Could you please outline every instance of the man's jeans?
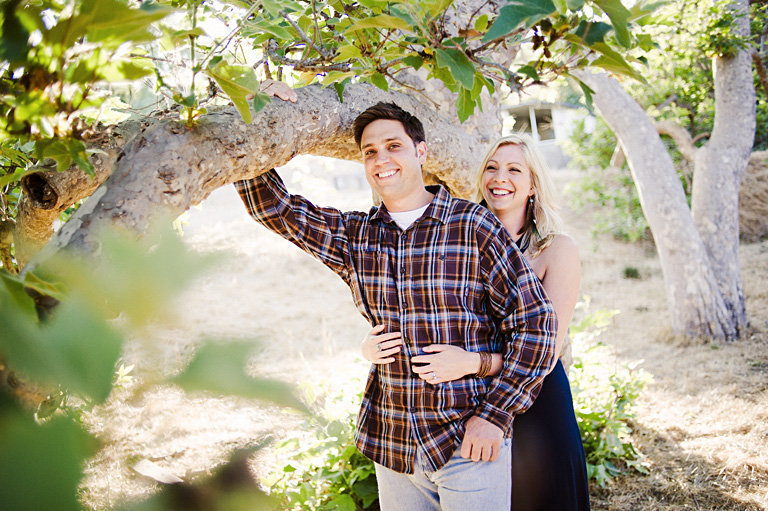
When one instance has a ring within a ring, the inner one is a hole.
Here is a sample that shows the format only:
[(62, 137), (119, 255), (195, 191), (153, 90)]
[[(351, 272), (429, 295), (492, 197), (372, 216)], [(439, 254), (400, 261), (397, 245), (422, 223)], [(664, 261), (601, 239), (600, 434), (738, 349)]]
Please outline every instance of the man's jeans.
[(379, 494), (380, 511), (466, 511), (471, 510), (494, 511), (508, 511), (511, 506), (511, 439), (505, 439), (497, 460), (492, 462), (474, 462), (470, 459), (465, 459), (460, 456), (460, 448), (457, 448), (453, 456), (443, 467), (436, 471), (423, 467), (427, 465), (423, 457), (417, 452), (414, 474), (405, 474), (396, 472), (375, 463)]

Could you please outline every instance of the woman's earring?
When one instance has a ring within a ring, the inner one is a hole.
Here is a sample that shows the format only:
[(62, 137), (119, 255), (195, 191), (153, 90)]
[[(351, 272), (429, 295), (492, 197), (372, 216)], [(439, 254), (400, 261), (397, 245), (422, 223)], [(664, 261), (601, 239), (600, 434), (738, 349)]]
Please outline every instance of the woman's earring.
[(533, 210), (534, 208), (534, 195), (530, 195), (532, 196), (529, 196), (529, 201), (528, 208), (529, 214), (533, 223), (536, 224), (536, 220), (535, 215)]

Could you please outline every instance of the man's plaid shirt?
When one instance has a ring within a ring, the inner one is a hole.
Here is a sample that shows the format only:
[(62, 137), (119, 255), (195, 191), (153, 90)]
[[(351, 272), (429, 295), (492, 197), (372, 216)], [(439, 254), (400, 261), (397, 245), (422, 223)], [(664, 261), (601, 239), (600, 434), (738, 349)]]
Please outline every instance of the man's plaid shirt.
[[(404, 344), (394, 363), (371, 367), (358, 419), (355, 439), (360, 452), (376, 462), (398, 472), (412, 473), (417, 448), (436, 470), (445, 464), (460, 445), (466, 420), (474, 415), (486, 419), (511, 436), (513, 416), (526, 410), (537, 396), (542, 380), (554, 363), (555, 312), (536, 277), (498, 219), (483, 206), (451, 197), (442, 187), (428, 187), (435, 196), (422, 216), (404, 232), (396, 225), (383, 205), (366, 213), (316, 207), (301, 196), (290, 195), (274, 170), (255, 178), (234, 183), (252, 218), (312, 254), (335, 272), (350, 286), (356, 306), (371, 325), (386, 324), (385, 332), (401, 331)], [(472, 352), (501, 352), (505, 362), (501, 375), (486, 378), (468, 377), (430, 386), (410, 370), (410, 358), (432, 343), (451, 344)]]

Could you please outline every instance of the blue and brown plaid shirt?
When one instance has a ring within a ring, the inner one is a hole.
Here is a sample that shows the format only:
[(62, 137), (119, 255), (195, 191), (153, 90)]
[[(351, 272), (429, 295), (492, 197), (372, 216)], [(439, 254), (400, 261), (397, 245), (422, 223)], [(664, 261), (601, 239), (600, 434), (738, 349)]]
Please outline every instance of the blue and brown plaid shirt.
[[(417, 448), (436, 470), (445, 464), (462, 441), (465, 421), (474, 415), (486, 419), (511, 436), (513, 416), (526, 410), (534, 401), (543, 379), (554, 363), (555, 313), (538, 280), (500, 222), (490, 211), (472, 202), (453, 198), (441, 187), (428, 187), (435, 196), (422, 216), (404, 232), (394, 222), (383, 205), (366, 213), (317, 207), (302, 197), (289, 194), (274, 169), (256, 178), (234, 183), (252, 218), (322, 261), (342, 278), (351, 289), (356, 306), (371, 325), (386, 324), (386, 332), (401, 331), (405, 345), (392, 364), (371, 366), (354, 437), (361, 452), (376, 462), (398, 472), (412, 473)], [(432, 343), (451, 344), (473, 352), (500, 352), (505, 357), (501, 375), (481, 379), (470, 376), (437, 385), (429, 385), (410, 370), (410, 358)]]

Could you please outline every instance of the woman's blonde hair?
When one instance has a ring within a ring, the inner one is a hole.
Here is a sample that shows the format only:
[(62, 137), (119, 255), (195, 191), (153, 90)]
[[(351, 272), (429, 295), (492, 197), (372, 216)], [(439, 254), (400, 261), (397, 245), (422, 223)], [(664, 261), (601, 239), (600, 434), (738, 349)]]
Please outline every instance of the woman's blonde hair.
[(561, 220), (558, 214), (554, 199), (554, 186), (542, 156), (531, 136), (524, 134), (514, 134), (500, 138), (494, 143), (486, 154), (477, 174), (476, 183), (477, 194), (475, 198), (476, 202), (484, 203), (483, 188), (482, 183), (485, 170), (488, 162), (500, 147), (507, 145), (517, 145), (522, 149), (525, 162), (530, 170), (532, 185), (534, 190), (533, 201), (527, 204), (524, 223), (519, 233), (509, 233), (514, 237), (522, 236), (524, 240), (528, 239), (533, 258), (550, 245), (555, 235), (561, 232)]

